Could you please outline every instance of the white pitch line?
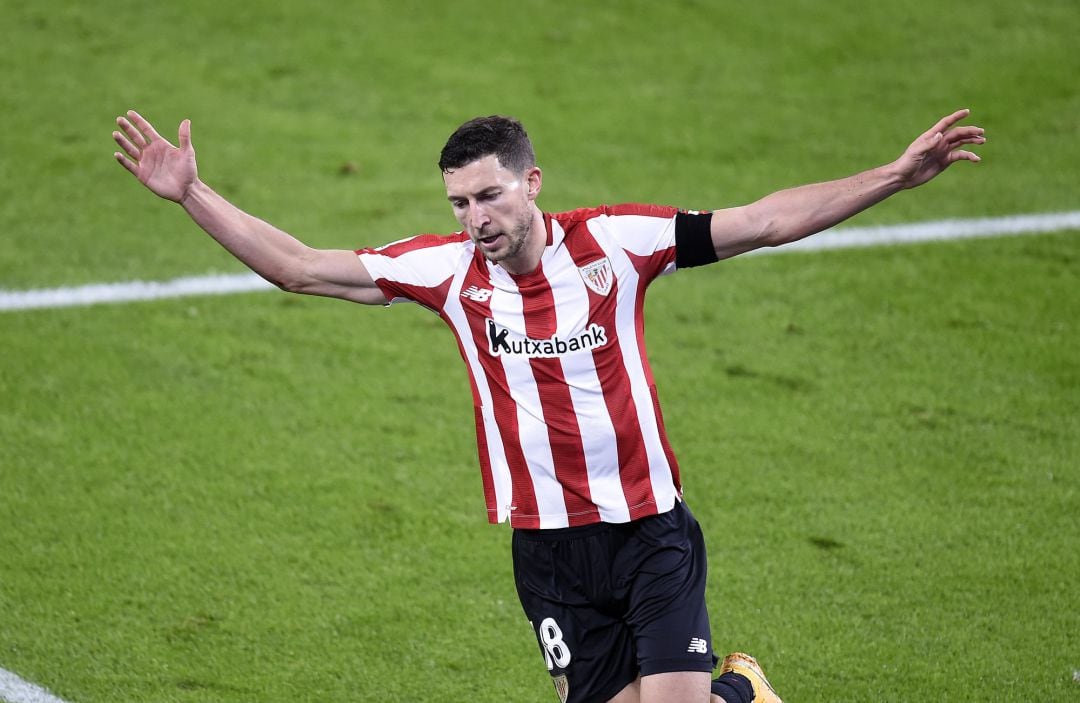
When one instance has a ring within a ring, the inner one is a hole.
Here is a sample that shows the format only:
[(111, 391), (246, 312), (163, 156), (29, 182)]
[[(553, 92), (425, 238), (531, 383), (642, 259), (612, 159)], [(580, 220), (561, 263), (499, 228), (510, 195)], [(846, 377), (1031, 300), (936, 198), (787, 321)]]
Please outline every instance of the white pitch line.
[(0, 668), (0, 700), (10, 703), (68, 703), (53, 695), (46, 689), (24, 680), (15, 674), (4, 669)]
[(199, 295), (222, 295), (271, 289), (275, 288), (256, 274), (248, 272), (239, 274), (214, 274), (202, 276), (186, 277), (161, 282), (135, 281), (111, 283), (100, 283), (74, 287), (63, 287), (22, 291), (0, 290), (0, 311), (81, 306), (105, 303), (115, 303), (174, 298)]
[[(911, 224), (837, 228), (782, 247), (761, 249), (750, 253), (755, 255), (905, 244), (949, 240), (1035, 234), (1080, 229), (1080, 211), (970, 219), (943, 220)], [(160, 282), (135, 281), (19, 291), (0, 289), (0, 311), (53, 308), (139, 301), (199, 295), (219, 295), (275, 289), (272, 285), (253, 273), (221, 274), (181, 278)]]
[(753, 254), (778, 253), (918, 243), (924, 242), (1048, 233), (1076, 229), (1080, 229), (1080, 211), (1008, 216), (989, 218), (943, 220), (909, 224), (862, 227), (835, 228), (796, 242), (778, 248), (756, 250)]

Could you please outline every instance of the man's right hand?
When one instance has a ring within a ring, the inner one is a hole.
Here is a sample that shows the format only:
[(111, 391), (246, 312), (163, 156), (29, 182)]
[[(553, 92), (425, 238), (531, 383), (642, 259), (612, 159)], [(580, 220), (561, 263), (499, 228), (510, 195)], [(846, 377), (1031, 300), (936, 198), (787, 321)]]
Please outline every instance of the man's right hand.
[(185, 120), (180, 124), (178, 133), (179, 147), (174, 146), (160, 135), (149, 122), (132, 109), (126, 116), (117, 117), (117, 123), (122, 131), (113, 131), (113, 138), (122, 150), (114, 153), (115, 159), (149, 189), (160, 197), (180, 203), (198, 180), (195, 156), (190, 137), (190, 120)]

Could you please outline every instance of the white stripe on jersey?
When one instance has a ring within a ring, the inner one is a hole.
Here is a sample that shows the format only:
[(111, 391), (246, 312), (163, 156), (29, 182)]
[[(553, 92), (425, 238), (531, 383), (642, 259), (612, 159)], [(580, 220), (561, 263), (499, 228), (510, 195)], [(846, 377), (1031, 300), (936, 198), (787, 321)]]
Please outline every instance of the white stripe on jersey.
[[(408, 274), (401, 279), (415, 286), (434, 287), (444, 282), (447, 276), (447, 254), (444, 247), (426, 247), (413, 250), (395, 257), (396, 264)], [(454, 243), (445, 246), (453, 247), (453, 257), (467, 264), (471, 256), (471, 245), (467, 243)], [(399, 302), (410, 301), (401, 297), (389, 300), (388, 304)], [(395, 242), (375, 250), (379, 251), (403, 242)]]
[[(649, 386), (644, 361), (645, 350), (640, 348), (635, 323), (635, 294), (629, 294), (617, 306), (616, 321), (622, 358), (627, 368), (631, 384), (633, 401), (647, 452), (654, 500), (660, 513), (669, 510), (674, 506), (676, 493), (671, 476), (671, 471), (659, 431), (661, 423), (655, 412), (651, 390)], [(612, 259), (624, 260), (626, 265), (620, 265), (621, 273), (620, 283), (633, 292), (639, 284), (639, 277), (623, 251), (617, 248), (611, 248), (605, 238), (598, 236), (598, 241)]]
[[(568, 527), (568, 517), (561, 484), (557, 480), (542, 406), (532, 368), (527, 357), (504, 354), (499, 357), (507, 378), (511, 396), (518, 408), (518, 428), (520, 441), (533, 485), (542, 529)], [(499, 277), (491, 301), (492, 314), (498, 324), (524, 334), (526, 327), (522, 305), (523, 299), (513, 281), (507, 277)]]
[(460, 347), (480, 399), (482, 419), (485, 430), (486, 448), (491, 469), (491, 478), (495, 493), (496, 521), (502, 523), (510, 518), (509, 512), (512, 500), (512, 479), (502, 440), (498, 432), (492, 430), (497, 427), (494, 415), (494, 405), (487, 377), (483, 370), (478, 357), (477, 346), (472, 343), (469, 324), (463, 309), (461, 295), (468, 267), (459, 267), (451, 284), (443, 312), (459, 339)]
[[(607, 249), (605, 245), (612, 241), (607, 229), (608, 220), (617, 219), (619, 230), (624, 233), (618, 240), (619, 247), (640, 256), (650, 256), (656, 251), (652, 246), (657, 238), (656, 233), (656, 217), (630, 214), (620, 214), (615, 216), (598, 217), (590, 222), (590, 229), (595, 233), (603, 231), (605, 235), (601, 244)], [(664, 235), (674, 244), (674, 219), (670, 219)], [(666, 267), (661, 275), (674, 271), (675, 265), (673, 261)]]
[[(606, 522), (626, 522), (631, 519), (625, 498), (618, 463), (612, 461), (612, 453), (617, 441), (614, 427), (602, 391), (592, 354), (573, 354), (561, 358), (564, 375), (568, 382), (573, 406), (578, 419), (592, 501), (599, 509), (601, 517)], [(556, 309), (560, 314), (558, 325), (560, 333), (567, 335), (586, 326), (589, 308), (588, 289), (580, 276), (568, 278), (577, 285), (564, 285), (553, 288)], [(566, 267), (577, 268), (566, 247), (559, 247), (551, 263), (552, 268)], [(555, 242), (563, 240), (563, 232), (558, 222), (552, 220), (552, 228)]]

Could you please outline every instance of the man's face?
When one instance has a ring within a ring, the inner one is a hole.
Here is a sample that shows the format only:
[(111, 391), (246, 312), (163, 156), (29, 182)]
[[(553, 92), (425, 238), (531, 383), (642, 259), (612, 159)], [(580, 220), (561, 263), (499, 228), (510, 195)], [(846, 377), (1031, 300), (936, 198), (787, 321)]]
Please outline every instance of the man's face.
[(495, 155), (490, 155), (443, 174), (448, 199), (459, 222), (475, 244), (489, 261), (511, 263), (522, 256), (533, 223), (534, 211), (533, 202), (539, 191), (539, 169), (531, 168), (520, 175), (502, 166)]

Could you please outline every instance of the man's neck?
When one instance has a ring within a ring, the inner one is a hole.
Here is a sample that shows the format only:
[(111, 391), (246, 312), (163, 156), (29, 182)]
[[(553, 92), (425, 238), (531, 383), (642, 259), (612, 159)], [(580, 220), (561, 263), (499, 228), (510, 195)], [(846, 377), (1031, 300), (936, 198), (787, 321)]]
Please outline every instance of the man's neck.
[(542, 212), (538, 208), (534, 208), (531, 226), (522, 250), (515, 257), (498, 262), (501, 267), (509, 273), (515, 275), (524, 275), (534, 272), (539, 265), (547, 245), (547, 230)]

